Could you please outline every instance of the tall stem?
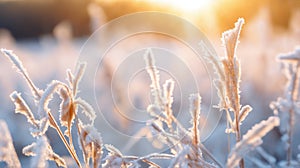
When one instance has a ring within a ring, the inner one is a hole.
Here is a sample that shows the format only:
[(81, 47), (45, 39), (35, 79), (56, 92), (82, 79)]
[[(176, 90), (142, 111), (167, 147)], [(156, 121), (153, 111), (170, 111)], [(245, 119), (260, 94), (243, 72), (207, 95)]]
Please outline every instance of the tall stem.
[[(226, 121), (226, 125), (227, 129), (230, 129), (231, 128), (232, 120), (231, 122), (231, 117), (229, 113), (228, 109), (226, 109), (226, 119), (227, 117)], [(227, 133), (227, 147), (228, 153), (230, 153), (231, 147), (231, 138), (230, 133)]]
[(294, 115), (294, 111), (295, 110), (291, 109), (289, 111), (289, 123), (288, 136), (287, 145), (288, 143), (287, 152), (287, 166), (290, 167), (292, 158), (292, 140), (294, 121), (293, 122)]
[(289, 166), (291, 165), (292, 155), (292, 138), (293, 134), (294, 120), (294, 108), (295, 102), (296, 102), (298, 97), (298, 93), (297, 89), (299, 88), (298, 73), (298, 72), (300, 65), (300, 61), (298, 61), (296, 67), (294, 74), (291, 77), (291, 87), (292, 89), (290, 94), (289, 97), (292, 102), (292, 106), (289, 110), (289, 122), (288, 135), (287, 146), (288, 144), (287, 151), (287, 166)]
[(79, 160), (77, 155), (76, 152), (74, 152), (68, 143), (62, 132), (59, 127), (53, 116), (49, 111), (48, 113), (49, 119), (53, 127), (54, 127), (58, 134), (61, 139), (66, 147), (68, 151), (72, 157), (75, 161), (77, 165), (81, 168), (82, 167)]
[[(241, 140), (240, 122), (239, 118), (240, 110), (240, 101), (238, 100), (235, 101), (234, 111), (235, 119), (235, 123), (234, 123), (236, 127), (236, 143), (240, 142)], [(239, 163), (240, 168), (244, 168), (244, 159), (242, 158)], [(235, 93), (235, 97), (238, 98), (239, 98), (238, 92), (238, 88)]]
[[(240, 142), (241, 140), (241, 135), (239, 121), (239, 111), (237, 111), (236, 110), (235, 115), (236, 121), (235, 119), (236, 123), (235, 123), (236, 125), (236, 143)], [(244, 168), (244, 159), (242, 158), (239, 163), (240, 168)]]

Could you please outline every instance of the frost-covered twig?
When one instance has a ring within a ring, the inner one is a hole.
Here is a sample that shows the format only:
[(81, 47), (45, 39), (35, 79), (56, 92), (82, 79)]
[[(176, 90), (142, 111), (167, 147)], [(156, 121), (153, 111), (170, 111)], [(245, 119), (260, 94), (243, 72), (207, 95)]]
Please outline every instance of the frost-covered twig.
[[(147, 111), (154, 118), (148, 123), (152, 128), (158, 135), (160, 141), (167, 145), (172, 149), (171, 152), (174, 156), (169, 166), (170, 167), (176, 166), (185, 167), (183, 166), (197, 167), (201, 166), (208, 167), (217, 167), (216, 164), (221, 168), (221, 165), (210, 153), (203, 145), (200, 140), (200, 108), (201, 98), (199, 94), (191, 94), (190, 99), (190, 107), (191, 121), (192, 127), (188, 130), (184, 128), (178, 120), (174, 116), (171, 109), (173, 100), (173, 94), (174, 82), (170, 79), (165, 82), (162, 93), (161, 88), (159, 81), (159, 72), (156, 68), (154, 63), (155, 61), (153, 56), (151, 50), (147, 50), (145, 57), (147, 71), (151, 79), (152, 83), (151, 82), (152, 94), (155, 100), (154, 104), (149, 105)], [(202, 155), (202, 151), (203, 149), (209, 158), (216, 163), (215, 164), (207, 162)], [(168, 130), (163, 127), (164, 124), (167, 124)]]
[[(223, 33), (222, 36), (222, 40), (225, 50), (225, 57), (219, 57), (209, 50), (204, 42), (200, 42), (199, 44), (205, 54), (204, 57), (214, 66), (215, 72), (218, 77), (214, 80), (214, 84), (217, 89), (220, 100), (218, 107), (221, 110), (226, 110), (227, 123), (231, 127), (226, 129), (226, 133), (235, 133), (236, 143), (238, 143), (241, 139), (241, 134), (240, 130), (241, 120), (244, 120), (245, 118), (251, 110), (246, 110), (242, 111), (243, 108), (240, 103), (240, 82), (241, 74), (240, 61), (236, 55), (236, 50), (241, 29), (244, 23), (244, 19), (240, 18), (235, 24), (234, 28)], [(240, 167), (244, 167), (243, 158), (240, 162)], [(229, 112), (232, 112), (234, 117), (232, 118)]]
[(228, 167), (232, 168), (237, 166), (242, 158), (250, 151), (262, 144), (262, 137), (263, 137), (271, 130), (276, 126), (278, 126), (280, 121), (278, 117), (271, 116), (273, 117), (270, 117), (266, 120), (261, 121), (260, 123), (253, 126), (243, 137), (241, 141), (236, 144), (229, 155), (227, 166)]

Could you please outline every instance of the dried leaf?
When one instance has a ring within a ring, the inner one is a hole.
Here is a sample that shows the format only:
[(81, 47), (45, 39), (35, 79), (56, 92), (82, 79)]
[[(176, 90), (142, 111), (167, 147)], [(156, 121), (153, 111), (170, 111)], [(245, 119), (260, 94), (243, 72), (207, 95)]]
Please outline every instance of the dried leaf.
[(163, 86), (163, 97), (165, 101), (165, 108), (164, 110), (166, 118), (166, 122), (168, 126), (168, 128), (172, 131), (173, 131), (172, 122), (173, 115), (172, 108), (173, 98), (174, 82), (172, 79), (168, 79)]
[[(70, 69), (68, 69), (66, 70), (67, 76), (67, 80), (69, 84), (69, 86), (72, 86), (73, 87), (74, 77)], [(73, 89), (74, 88), (72, 88), (72, 89)]]
[(67, 168), (67, 165), (64, 159), (57, 154), (55, 153), (54, 152), (49, 144), (48, 145), (48, 150), (49, 152), (47, 160), (51, 160), (55, 162), (58, 166), (62, 167)]
[(72, 101), (72, 98), (68, 91), (63, 88), (60, 89), (60, 94), (59, 94), (62, 101), (60, 105), (60, 121), (61, 125), (66, 127), (68, 128), (70, 127), (73, 120), (75, 116), (75, 109), (74, 105)]
[(77, 98), (74, 102), (74, 104), (78, 105), (82, 108), (82, 112), (88, 117), (91, 122), (90, 124), (93, 125), (94, 121), (96, 117), (96, 114), (92, 106), (84, 100), (80, 98)]
[(244, 120), (252, 110), (252, 107), (249, 105), (245, 105), (247, 106), (243, 106), (239, 115), (239, 120), (241, 124)]
[(37, 122), (33, 114), (25, 101), (21, 96), (21, 93), (17, 93), (15, 90), (14, 92), (10, 94), (10, 97), (11, 99), (14, 103), (16, 107), (15, 108), (15, 112), (17, 113), (24, 114), (22, 115), (26, 116), (28, 122), (33, 125), (33, 126), (38, 127), (38, 120)]
[(190, 101), (190, 113), (192, 118), (190, 122), (191, 122), (192, 126), (191, 131), (192, 135), (193, 143), (196, 147), (198, 147), (200, 143), (200, 133), (199, 129), (200, 123), (200, 116), (201, 108), (200, 106), (201, 102), (201, 98), (199, 94), (191, 94), (189, 99)]
[(77, 70), (73, 78), (73, 89), (72, 87), (73, 91), (73, 95), (75, 98), (78, 92), (78, 87), (79, 83), (83, 76), (85, 71), (86, 65), (86, 63), (79, 63), (78, 68), (77, 66)]
[[(38, 107), (38, 114), (39, 114), (41, 118), (40, 123), (40, 131), (39, 135), (43, 135), (48, 128), (49, 122), (48, 117), (48, 113), (51, 113), (51, 111), (48, 107), (49, 103), (51, 100), (54, 93), (58, 91), (58, 89), (62, 87), (64, 88), (68, 88), (65, 84), (59, 81), (53, 80), (47, 87), (39, 102)], [(68, 123), (69, 129), (71, 128), (71, 124), (74, 118), (72, 113), (69, 113), (70, 117), (68, 119)], [(51, 122), (50, 124), (52, 124)]]
[(122, 157), (123, 157), (122, 153), (116, 148), (112, 145), (108, 144), (106, 144), (104, 145), (107, 150), (111, 153), (117, 156)]
[(219, 105), (218, 103), (217, 108), (219, 108), (221, 110), (229, 108), (227, 107), (226, 98), (225, 84), (224, 81), (226, 80), (222, 81), (218, 79), (214, 79), (216, 80), (213, 80), (214, 85), (217, 90), (217, 94), (220, 100), (219, 101)]
[(168, 79), (163, 86), (163, 88), (164, 98), (166, 102), (166, 105), (170, 110), (173, 102), (173, 97), (174, 85), (174, 81), (172, 79)]
[(150, 77), (152, 82), (150, 86), (151, 88), (151, 92), (154, 98), (155, 104), (162, 108), (164, 107), (164, 102), (162, 98), (162, 94), (160, 85), (159, 80), (160, 82), (159, 72), (157, 69), (155, 65), (155, 60), (152, 53), (151, 49), (148, 49), (145, 54), (144, 58), (146, 63), (146, 69)]
[(45, 91), (40, 100), (38, 107), (38, 113), (40, 116), (41, 117), (47, 116), (47, 113), (51, 110), (48, 107), (48, 105), (51, 100), (53, 95), (60, 86), (61, 88), (61, 85), (64, 85), (60, 82), (55, 80), (53, 80), (47, 87)]
[(242, 26), (244, 23), (244, 19), (240, 18), (239, 18), (237, 22), (235, 24), (235, 28), (224, 32), (222, 35), (223, 45), (225, 46), (228, 59), (231, 60), (235, 59), (234, 58), (237, 45), (240, 33)]
[(13, 52), (13, 51), (5, 49), (1, 49), (1, 52), (9, 58), (9, 59), (13, 64), (13, 65), (24, 78), (30, 88), (32, 93), (34, 96), (36, 103), (37, 103), (40, 98), (40, 96), (42, 93), (42, 91), (37, 88), (29, 77), (29, 76), (26, 69), (24, 68), (22, 63), (19, 59)]
[(27, 156), (36, 156), (35, 149), (37, 144), (35, 142), (31, 144), (26, 146), (22, 149), (22, 153)]

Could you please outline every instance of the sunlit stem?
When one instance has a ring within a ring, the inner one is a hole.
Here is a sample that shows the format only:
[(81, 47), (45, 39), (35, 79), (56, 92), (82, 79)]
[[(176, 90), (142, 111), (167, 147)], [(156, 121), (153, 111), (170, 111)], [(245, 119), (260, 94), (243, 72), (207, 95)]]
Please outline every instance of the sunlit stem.
[(74, 152), (68, 143), (62, 132), (59, 127), (53, 116), (50, 112), (46, 113), (48, 114), (51, 125), (53, 126), (59, 135), (60, 137), (67, 149), (70, 154), (75, 161), (77, 165), (81, 168), (82, 167), (79, 160), (77, 155), (76, 152)]

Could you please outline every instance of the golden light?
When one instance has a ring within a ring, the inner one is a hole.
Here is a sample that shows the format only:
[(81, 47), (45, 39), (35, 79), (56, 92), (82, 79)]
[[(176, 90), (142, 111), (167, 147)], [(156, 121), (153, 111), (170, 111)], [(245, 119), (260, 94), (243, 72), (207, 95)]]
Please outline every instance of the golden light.
[(171, 8), (174, 8), (185, 11), (186, 12), (193, 12), (198, 10), (207, 8), (208, 7), (212, 4), (213, 0), (149, 0), (155, 3), (165, 5)]

